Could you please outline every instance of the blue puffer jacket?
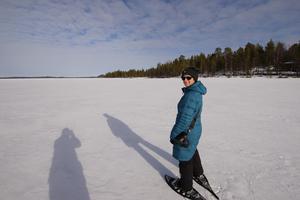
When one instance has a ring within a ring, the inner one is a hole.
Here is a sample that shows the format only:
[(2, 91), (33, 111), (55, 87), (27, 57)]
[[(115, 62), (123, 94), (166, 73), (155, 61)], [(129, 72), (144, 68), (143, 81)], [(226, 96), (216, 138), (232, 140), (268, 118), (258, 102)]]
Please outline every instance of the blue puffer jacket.
[(182, 89), (184, 93), (177, 106), (178, 111), (175, 123), (173, 127), (170, 135), (170, 139), (173, 139), (181, 133), (187, 131), (191, 123), (199, 110), (200, 110), (199, 115), (197, 119), (194, 127), (188, 135), (189, 145), (187, 148), (182, 147), (177, 144), (173, 145), (173, 157), (180, 161), (187, 161), (191, 159), (195, 152), (201, 135), (202, 129), (201, 122), (202, 100), (202, 95), (206, 94), (207, 89), (199, 80), (197, 82), (190, 86)]

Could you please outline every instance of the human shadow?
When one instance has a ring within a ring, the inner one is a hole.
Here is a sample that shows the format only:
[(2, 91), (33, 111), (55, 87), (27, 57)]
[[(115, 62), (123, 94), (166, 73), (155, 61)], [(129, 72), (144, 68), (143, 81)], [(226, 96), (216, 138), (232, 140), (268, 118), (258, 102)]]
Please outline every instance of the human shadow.
[(78, 158), (76, 153), (75, 148), (80, 148), (81, 144), (80, 140), (76, 137), (72, 130), (65, 128), (62, 132), (61, 136), (55, 141), (54, 146), (54, 150), (53, 157), (48, 180), (49, 188), (49, 200), (90, 200), (88, 189), (87, 189), (85, 177), (83, 173), (83, 169), (81, 164)]
[(130, 129), (130, 127), (120, 120), (111, 116), (107, 114), (102, 114), (107, 118), (107, 122), (109, 126), (112, 131), (113, 135), (121, 139), (128, 147), (133, 149), (148, 163), (149, 163), (163, 178), (165, 174), (176, 176), (174, 174), (149, 153), (143, 149), (141, 145), (145, 146), (146, 147), (155, 153), (171, 163), (176, 166), (177, 166), (177, 160), (173, 159), (171, 155), (162, 149), (152, 144), (145, 140), (140, 136)]

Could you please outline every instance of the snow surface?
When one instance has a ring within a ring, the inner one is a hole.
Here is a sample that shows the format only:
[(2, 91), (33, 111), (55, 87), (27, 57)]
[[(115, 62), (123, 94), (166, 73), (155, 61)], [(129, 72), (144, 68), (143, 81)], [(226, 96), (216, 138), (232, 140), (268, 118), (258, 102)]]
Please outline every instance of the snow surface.
[[(1, 199), (10, 200), (101, 200), (139, 200), (143, 199), (156, 200), (183, 199), (168, 187), (163, 178), (164, 173), (178, 176), (177, 162), (171, 156), (171, 145), (169, 141), (169, 134), (176, 116), (176, 105), (182, 94), (181, 90), (182, 84), (179, 78), (165, 79), (22, 79), (0, 80), (0, 189)], [(208, 92), (204, 99), (204, 104), (202, 116), (203, 133), (198, 147), (206, 175), (222, 200), (270, 200), (283, 199), (296, 200), (300, 198), (300, 158), (299, 154), (300, 146), (300, 108), (300, 79), (242, 78), (209, 78), (201, 80), (208, 87)], [(196, 189), (209, 199), (214, 199), (210, 194), (195, 184)]]

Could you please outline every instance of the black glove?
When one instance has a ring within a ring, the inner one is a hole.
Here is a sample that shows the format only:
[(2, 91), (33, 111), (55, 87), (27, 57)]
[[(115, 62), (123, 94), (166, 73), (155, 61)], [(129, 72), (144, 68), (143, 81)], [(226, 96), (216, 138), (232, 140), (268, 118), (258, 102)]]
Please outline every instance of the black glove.
[(187, 133), (183, 132), (181, 133), (175, 137), (176, 138), (170, 140), (171, 143), (173, 144), (177, 144), (181, 146), (182, 147), (183, 147), (187, 148), (189, 145), (189, 141), (187, 135)]

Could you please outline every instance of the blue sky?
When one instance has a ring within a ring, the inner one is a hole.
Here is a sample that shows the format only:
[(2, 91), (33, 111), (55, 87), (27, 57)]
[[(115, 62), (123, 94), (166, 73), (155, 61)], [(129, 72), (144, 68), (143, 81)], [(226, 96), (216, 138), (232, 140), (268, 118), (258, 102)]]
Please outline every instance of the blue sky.
[(298, 42), (300, 38), (300, 0), (178, 0), (78, 0), (0, 0), (0, 76), (39, 76), (43, 75), (62, 76), (85, 76), (102, 74), (110, 71), (156, 67), (157, 63), (163, 63), (174, 59), (182, 55), (189, 57), (202, 52), (206, 54), (211, 53), (218, 47), (230, 47), (234, 50), (248, 42), (264, 44), (271, 39), (283, 42), (288, 45)]

